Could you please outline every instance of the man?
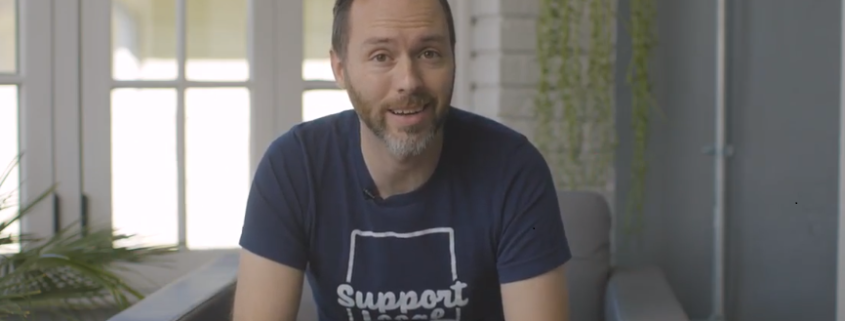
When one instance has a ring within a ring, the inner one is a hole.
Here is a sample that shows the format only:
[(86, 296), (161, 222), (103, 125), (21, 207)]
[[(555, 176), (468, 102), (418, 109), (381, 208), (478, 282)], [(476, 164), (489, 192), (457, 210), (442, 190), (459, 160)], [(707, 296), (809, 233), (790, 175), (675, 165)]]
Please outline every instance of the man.
[(559, 212), (556, 194), (547, 164), (525, 137), (489, 119), (450, 107), (455, 71), (453, 22), (447, 0), (336, 0), (331, 59), (337, 83), (348, 92), (355, 109), (294, 126), (271, 145), (258, 167), (248, 202), (241, 241), (243, 246), (234, 307), (235, 321), (294, 321), (297, 316), (304, 275), (308, 277), (321, 320), (416, 320), (553, 321), (568, 320), (568, 299), (563, 264), (571, 257)]

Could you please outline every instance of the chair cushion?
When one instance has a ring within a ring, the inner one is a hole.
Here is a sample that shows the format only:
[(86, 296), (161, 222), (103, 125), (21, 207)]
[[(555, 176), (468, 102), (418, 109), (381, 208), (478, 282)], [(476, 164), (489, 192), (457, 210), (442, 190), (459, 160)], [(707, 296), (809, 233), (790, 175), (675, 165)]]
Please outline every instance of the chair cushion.
[(567, 264), (567, 271), (568, 287), (570, 294), (570, 313), (572, 321), (603, 321), (604, 294), (610, 271), (610, 243), (611, 215), (609, 207), (603, 196), (597, 193), (589, 192), (561, 191), (558, 195), (560, 210), (565, 227), (565, 231), (573, 257)]
[(609, 251), (611, 223), (611, 215), (609, 207), (603, 196), (597, 193), (589, 192), (561, 191), (558, 195), (560, 210), (573, 257), (586, 258), (607, 255)]

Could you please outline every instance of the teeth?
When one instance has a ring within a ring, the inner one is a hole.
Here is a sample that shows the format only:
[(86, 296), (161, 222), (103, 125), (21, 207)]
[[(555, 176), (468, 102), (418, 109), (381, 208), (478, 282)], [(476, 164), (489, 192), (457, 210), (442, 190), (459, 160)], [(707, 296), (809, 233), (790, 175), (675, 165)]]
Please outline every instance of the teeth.
[(420, 108), (413, 110), (390, 110), (391, 113), (398, 115), (410, 115), (415, 114), (420, 112), (425, 108), (423, 107), (424, 108)]

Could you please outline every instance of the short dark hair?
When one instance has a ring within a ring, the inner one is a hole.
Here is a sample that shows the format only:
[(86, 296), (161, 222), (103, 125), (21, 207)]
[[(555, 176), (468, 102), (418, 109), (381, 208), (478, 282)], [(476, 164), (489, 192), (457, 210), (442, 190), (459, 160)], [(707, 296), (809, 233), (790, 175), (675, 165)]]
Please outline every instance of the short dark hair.
[[(355, 0), (335, 0), (335, 4), (333, 10), (333, 16), (332, 39), (332, 48), (339, 56), (344, 57), (346, 53), (349, 37), (349, 15), (352, 4)], [(450, 41), (450, 45), (454, 50), (456, 39), (454, 21), (450, 6), (447, 0), (439, 0), (441, 6), (444, 12), (449, 31)], [(462, 1), (470, 1), (468, 0), (459, 0)]]

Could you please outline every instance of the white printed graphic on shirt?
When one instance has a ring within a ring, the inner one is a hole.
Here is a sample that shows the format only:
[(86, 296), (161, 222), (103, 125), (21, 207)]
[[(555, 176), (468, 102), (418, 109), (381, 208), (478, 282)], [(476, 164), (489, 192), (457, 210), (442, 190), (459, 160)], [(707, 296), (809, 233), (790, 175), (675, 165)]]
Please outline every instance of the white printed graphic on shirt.
[[(461, 309), (469, 303), (469, 299), (463, 296), (463, 291), (468, 285), (458, 279), (456, 266), (454, 230), (449, 227), (441, 227), (407, 233), (379, 232), (352, 230), (351, 237), (348, 268), (345, 283), (337, 286), (338, 303), (347, 309), (348, 321), (397, 320), (427, 320), (460, 321)], [(413, 290), (397, 292), (391, 291), (368, 292), (356, 291), (351, 284), (355, 259), (356, 241), (357, 237), (368, 237), (388, 241), (392, 238), (415, 238), (435, 233), (443, 233), (448, 235), (449, 243), (448, 249), (451, 265), (451, 286), (443, 289), (426, 289), (419, 293)], [(451, 318), (446, 319), (447, 315)]]

